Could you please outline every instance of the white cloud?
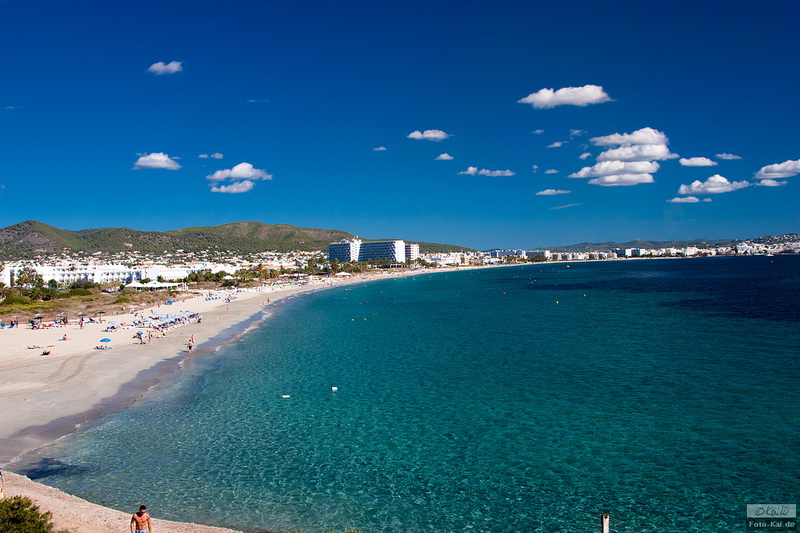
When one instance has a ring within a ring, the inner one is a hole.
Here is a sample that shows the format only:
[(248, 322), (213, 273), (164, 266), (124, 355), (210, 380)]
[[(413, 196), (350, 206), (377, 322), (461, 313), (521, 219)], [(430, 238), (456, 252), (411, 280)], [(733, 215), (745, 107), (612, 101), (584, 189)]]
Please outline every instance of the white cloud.
[(557, 141), (545, 147), (548, 148), (555, 148), (562, 147), (565, 143), (566, 145), (566, 141)]
[(569, 208), (582, 205), (584, 204), (580, 203), (571, 203), (573, 204), (569, 204), (558, 206), (548, 208), (552, 210), (557, 210)]
[(718, 163), (708, 158), (704, 157), (694, 157), (690, 158), (680, 158), (679, 161), (680, 165), (684, 166), (693, 167), (701, 167), (714, 166), (718, 165)]
[(645, 174), (633, 174), (609, 175), (595, 178), (588, 181), (588, 184), (603, 186), (632, 186), (645, 183), (653, 183), (654, 181), (652, 175), (644, 173)]
[(544, 172), (546, 174), (555, 174), (559, 172), (558, 170), (554, 169), (549, 169)]
[(590, 157), (591, 157), (592, 154), (587, 152), (583, 153), (578, 157), (582, 160), (585, 160)]
[(423, 132), (416, 130), (407, 135), (407, 138), (416, 139), (436, 141), (440, 141), (448, 138), (450, 135), (445, 132), (441, 130), (426, 130)]
[(567, 87), (556, 90), (544, 88), (519, 100), (518, 103), (523, 103), (530, 104), (535, 108), (552, 108), (561, 105), (585, 106), (592, 104), (601, 103), (611, 101), (611, 99), (605, 92), (601, 86), (593, 85), (586, 85), (581, 87)]
[(199, 158), (208, 159), (209, 157), (215, 159), (221, 159), (224, 157), (223, 154), (219, 153), (207, 154), (203, 153), (205, 154), (201, 154), (198, 156)]
[(508, 169), (504, 170), (493, 170), (481, 169), (477, 174), (494, 177), (503, 176), (514, 176), (516, 173)]
[(539, 135), (543, 133), (544, 133), (545, 130), (543, 129), (538, 129), (531, 132), (534, 134), (535, 134)]
[(387, 148), (383, 146), (380, 146), (375, 148), (371, 149), (374, 151), (386, 151), (387, 149)]
[(460, 175), (481, 175), (493, 177), (506, 176), (513, 176), (517, 173), (509, 170), (494, 170), (480, 169), (480, 171), (477, 167), (471, 166), (464, 171), (457, 173)]
[(731, 182), (726, 178), (718, 174), (708, 178), (705, 182), (697, 180), (689, 185), (681, 185), (677, 194), (686, 195), (697, 195), (718, 194), (730, 192), (750, 186), (747, 181)]
[(717, 159), (728, 160), (741, 160), (742, 158), (743, 157), (737, 155), (726, 153), (719, 153), (721, 154), (716, 154)]
[(800, 160), (788, 160), (783, 163), (768, 165), (760, 169), (755, 176), (758, 179), (773, 179), (790, 177), (800, 173)]
[(701, 200), (694, 196), (688, 196), (684, 197), (676, 197), (666, 201), (669, 203), (699, 203), (700, 201)]
[(597, 156), (597, 161), (645, 161), (675, 159), (674, 158), (680, 157), (676, 154), (671, 153), (666, 145), (658, 144), (646, 144), (642, 145), (631, 145), (608, 149)]
[(544, 196), (559, 195), (568, 194), (572, 192), (573, 191), (565, 190), (547, 189), (534, 193), (538, 196)]
[(649, 127), (645, 127), (630, 133), (625, 133), (621, 134), (617, 133), (606, 136), (596, 137), (589, 140), (596, 146), (635, 145), (665, 145), (669, 143), (667, 136), (664, 133)]
[(451, 160), (455, 159), (450, 155), (446, 153), (442, 153), (435, 158), (435, 160)]
[(245, 193), (253, 189), (255, 185), (254, 181), (247, 180), (236, 182), (229, 185), (214, 186), (211, 188), (211, 192), (220, 193), (225, 193), (234, 194)]
[(182, 62), (178, 61), (172, 61), (166, 64), (163, 62), (158, 62), (151, 65), (148, 69), (148, 71), (157, 75), (168, 74), (173, 74), (182, 71)]
[(579, 136), (586, 134), (586, 132), (585, 130), (575, 129), (571, 129), (570, 132), (570, 137), (574, 137)]
[(134, 170), (145, 169), (160, 169), (177, 170), (182, 167), (172, 158), (170, 158), (166, 153), (153, 153), (149, 154), (136, 154), (140, 155), (133, 168)]
[(643, 161), (664, 160), (680, 157), (676, 154), (670, 153), (667, 145), (669, 141), (664, 133), (652, 128), (646, 127), (630, 133), (617, 133), (606, 136), (591, 138), (591, 142), (597, 146), (618, 146), (620, 147), (607, 149), (597, 157), (597, 161)]
[(767, 178), (759, 181), (754, 185), (760, 186), (775, 187), (787, 185), (789, 183), (786, 181), (778, 181), (771, 179)]
[(537, 173), (539, 168), (539, 166), (535, 164), (533, 165), (532, 166), (532, 171), (533, 173)]
[(604, 161), (589, 167), (584, 167), (579, 171), (568, 176), (571, 178), (581, 178), (600, 177), (613, 175), (634, 174), (650, 174), (658, 171), (660, 167), (659, 163), (652, 161), (631, 162), (617, 161)]
[(210, 175), (205, 178), (210, 181), (237, 180), (241, 179), (254, 180), (271, 180), (272, 176), (263, 170), (254, 168), (252, 164), (244, 162), (234, 166), (232, 169), (227, 169), (219, 170)]

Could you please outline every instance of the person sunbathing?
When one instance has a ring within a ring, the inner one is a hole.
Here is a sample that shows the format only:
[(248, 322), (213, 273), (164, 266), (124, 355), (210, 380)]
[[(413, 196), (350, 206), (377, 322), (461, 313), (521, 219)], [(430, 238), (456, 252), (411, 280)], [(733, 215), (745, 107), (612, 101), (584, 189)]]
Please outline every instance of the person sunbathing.
[(50, 355), (51, 351), (47, 350), (44, 351), (40, 354), (43, 356), (45, 356)]

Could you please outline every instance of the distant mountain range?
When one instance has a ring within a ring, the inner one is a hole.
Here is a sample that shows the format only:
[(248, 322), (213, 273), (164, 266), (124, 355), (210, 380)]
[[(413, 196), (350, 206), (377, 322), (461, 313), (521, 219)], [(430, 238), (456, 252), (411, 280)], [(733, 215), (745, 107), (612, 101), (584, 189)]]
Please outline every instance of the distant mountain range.
[[(629, 241), (620, 243), (616, 242), (594, 243), (583, 243), (566, 246), (541, 247), (556, 252), (575, 252), (606, 251), (616, 249), (636, 248), (649, 249), (676, 248), (695, 247), (701, 249), (732, 246), (744, 241), (741, 239), (696, 239), (687, 241), (661, 241), (639, 240)], [(774, 236), (765, 236), (751, 239), (747, 241), (758, 244), (780, 244), (792, 242), (800, 242), (800, 235), (794, 233)]]
[[(176, 251), (199, 252), (205, 250), (215, 250), (236, 252), (244, 254), (268, 251), (284, 252), (325, 250), (328, 244), (343, 239), (351, 239), (355, 236), (343, 231), (296, 227), (289, 225), (270, 225), (255, 221), (233, 223), (216, 226), (193, 227), (162, 232), (142, 231), (125, 228), (107, 228), (73, 231), (60, 229), (37, 221), (26, 221), (0, 229), (0, 259), (5, 260), (32, 258), (38, 255), (66, 252), (79, 253), (138, 251), (144, 253), (159, 253)], [(469, 250), (469, 248), (445, 244), (420, 242), (420, 251), (424, 253)], [(383, 239), (362, 239), (366, 241)]]
[(710, 240), (695, 239), (688, 241), (662, 241), (640, 240), (629, 241), (620, 243), (616, 242), (592, 243), (587, 242), (566, 246), (558, 246), (546, 249), (557, 252), (577, 252), (606, 251), (616, 249), (636, 248), (649, 249), (676, 248), (694, 247), (701, 248), (714, 248), (722, 246), (731, 246), (740, 241), (730, 239)]

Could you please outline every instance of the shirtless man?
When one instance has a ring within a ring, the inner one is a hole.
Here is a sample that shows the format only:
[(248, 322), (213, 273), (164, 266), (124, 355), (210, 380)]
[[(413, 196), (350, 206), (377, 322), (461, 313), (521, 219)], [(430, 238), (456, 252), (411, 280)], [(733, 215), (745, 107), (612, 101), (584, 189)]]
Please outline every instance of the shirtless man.
[(132, 516), (130, 524), (131, 529), (131, 533), (153, 533), (153, 530), (150, 517), (146, 510), (146, 505), (141, 505), (138, 512), (134, 513)]

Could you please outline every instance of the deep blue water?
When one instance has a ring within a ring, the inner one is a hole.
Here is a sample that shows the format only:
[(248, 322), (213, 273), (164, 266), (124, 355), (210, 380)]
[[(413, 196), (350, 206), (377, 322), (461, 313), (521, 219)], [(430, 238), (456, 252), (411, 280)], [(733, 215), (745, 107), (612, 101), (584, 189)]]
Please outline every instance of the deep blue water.
[(449, 532), (598, 531), (600, 512), (611, 512), (613, 532), (744, 531), (746, 503), (799, 503), (800, 495), (800, 256), (550, 264), (419, 276), (320, 292), (286, 302), (258, 328), (187, 367), (179, 379), (161, 384), (133, 406), (39, 452), (30, 471), (44, 482), (96, 502), (128, 511), (145, 502), (156, 518), (197, 521), (243, 529), (303, 529), (314, 532), (351, 528), (371, 532)]

